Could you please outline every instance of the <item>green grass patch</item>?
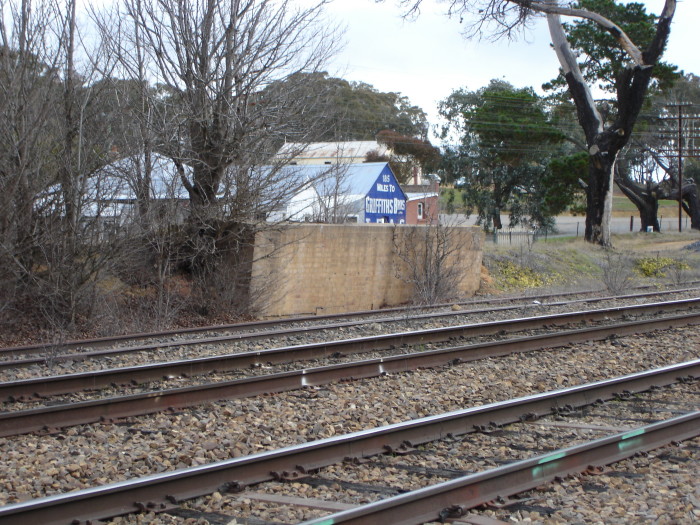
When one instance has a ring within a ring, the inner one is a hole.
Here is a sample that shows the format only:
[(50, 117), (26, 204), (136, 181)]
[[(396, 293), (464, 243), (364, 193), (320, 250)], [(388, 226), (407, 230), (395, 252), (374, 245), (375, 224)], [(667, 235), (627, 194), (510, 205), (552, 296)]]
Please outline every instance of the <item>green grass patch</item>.
[[(626, 196), (613, 196), (613, 212), (620, 214), (629, 214), (634, 215), (638, 220), (638, 209)], [(669, 200), (659, 200), (659, 215), (664, 215), (663, 211), (669, 213), (674, 210), (677, 210), (678, 206), (677, 201)]]
[(465, 206), (463, 199), (463, 194), (461, 190), (457, 188), (442, 188), (440, 191), (440, 204), (441, 210), (443, 210), (447, 213), (463, 213)]

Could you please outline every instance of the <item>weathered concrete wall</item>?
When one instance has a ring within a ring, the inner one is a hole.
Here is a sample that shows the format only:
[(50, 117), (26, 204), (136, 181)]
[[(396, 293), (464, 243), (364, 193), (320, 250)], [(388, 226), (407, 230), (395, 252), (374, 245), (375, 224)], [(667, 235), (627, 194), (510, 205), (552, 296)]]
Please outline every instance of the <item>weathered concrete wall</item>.
[[(395, 268), (402, 263), (395, 257), (393, 241), (394, 227), (383, 225), (313, 225), (287, 225), (276, 231), (261, 232), (256, 236), (252, 284), (253, 294), (260, 298), (259, 305), (261, 316), (273, 316), (332, 313), (372, 309), (411, 302), (413, 286), (397, 278)], [(479, 227), (455, 227), (452, 235), (458, 250), (457, 261), (465, 270), (458, 288), (463, 295), (469, 296), (478, 290), (482, 257), (483, 233)], [(426, 228), (422, 226), (397, 226), (396, 234), (403, 236), (413, 228)]]

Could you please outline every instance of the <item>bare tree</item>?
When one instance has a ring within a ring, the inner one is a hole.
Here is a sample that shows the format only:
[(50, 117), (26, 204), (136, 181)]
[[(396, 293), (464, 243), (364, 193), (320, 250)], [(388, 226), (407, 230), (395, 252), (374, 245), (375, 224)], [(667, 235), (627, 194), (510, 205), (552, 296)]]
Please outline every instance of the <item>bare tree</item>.
[(601, 279), (607, 290), (614, 294), (620, 294), (634, 285), (634, 280), (633, 261), (629, 254), (614, 251), (606, 247), (604, 253), (605, 257), (600, 261), (599, 266), (601, 270)]
[(89, 316), (102, 272), (108, 267), (116, 249), (116, 245), (105, 245), (94, 221), (84, 220), (91, 174), (103, 163), (104, 139), (107, 125), (97, 114), (99, 106), (95, 104), (99, 74), (96, 65), (106, 59), (97, 43), (88, 50), (79, 30), (79, 14), (75, 2), (21, 0), (0, 3), (0, 120), (0, 257), (2, 296), (13, 302), (12, 306), (26, 316), (32, 313), (43, 315), (44, 321), (59, 330), (66, 330), (80, 316)]
[[(322, 18), (327, 0), (299, 7), (289, 0), (198, 0), (192, 3), (175, 0), (124, 0), (114, 16), (99, 15), (100, 24), (122, 66), (122, 74), (127, 78), (147, 79), (158, 88), (142, 91), (150, 100), (143, 106), (150, 116), (141, 116), (144, 153), (155, 151), (167, 155), (178, 169), (178, 183), (189, 195), (187, 249), (188, 257), (181, 264), (193, 273), (203, 294), (220, 295), (226, 286), (220, 276), (234, 274), (237, 263), (242, 269), (241, 281), (247, 281), (247, 261), (253, 231), (266, 226), (269, 214), (299, 188), (296, 180), (285, 180), (283, 168), (290, 159), (275, 158), (275, 153), (287, 138), (300, 142), (314, 131), (314, 123), (304, 122), (304, 111), (313, 101), (301, 84), (304, 72), (317, 72), (337, 47), (337, 29)], [(244, 286), (232, 283), (229, 289), (242, 290)]]
[(398, 261), (394, 269), (397, 278), (412, 285), (415, 303), (426, 305), (434, 304), (452, 299), (458, 294), (460, 284), (466, 273), (461, 257), (463, 250), (470, 249), (465, 244), (467, 237), (460, 235), (460, 228), (435, 222), (424, 226), (394, 226), (392, 238), (393, 252)]
[(0, 294), (3, 298), (0, 307), (12, 307), (20, 286), (31, 272), (35, 218), (33, 201), (51, 176), (47, 157), (41, 152), (53, 130), (52, 111), (58, 101), (58, 91), (54, 87), (57, 77), (56, 70), (57, 58), (54, 47), (47, 42), (53, 15), (45, 4), (33, 5), (28, 0), (0, 3), (0, 241)]
[(665, 158), (663, 154), (647, 146), (640, 146), (642, 160), (632, 165), (624, 159), (616, 164), (615, 171), (615, 182), (620, 189), (639, 210), (641, 222), (641, 231), (646, 231), (649, 226), (656, 232), (661, 231), (658, 216), (659, 201), (664, 199), (680, 201), (683, 209), (691, 220), (691, 228), (700, 230), (700, 194), (697, 187), (696, 181), (691, 178), (683, 178), (682, 187), (679, 192), (679, 180), (677, 166), (673, 159)]
[(700, 195), (692, 173), (679, 177), (679, 166), (683, 174), (683, 165), (692, 167), (692, 159), (687, 165), (684, 157), (692, 157), (698, 128), (697, 103), (700, 99), (700, 79), (691, 73), (676, 80), (672, 87), (654, 93), (650, 107), (645, 108), (645, 113), (642, 117), (645, 126), (633, 138), (616, 166), (615, 183), (638, 208), (643, 231), (650, 227), (659, 232), (658, 203), (660, 199), (680, 200), (682, 207), (690, 217), (692, 229), (700, 229)]
[[(340, 162), (328, 167), (310, 184), (315, 197), (311, 206), (311, 218), (312, 222), (333, 223), (343, 223), (347, 221), (349, 215), (353, 212), (351, 189), (348, 178), (348, 172), (350, 168), (350, 164)], [(336, 152), (336, 159), (343, 158), (343, 145), (339, 143)]]
[[(294, 124), (287, 119), (290, 110), (283, 106), (288, 100), (269, 100), (262, 97), (262, 90), (274, 81), (297, 72), (317, 70), (330, 55), (336, 42), (333, 30), (321, 24), (325, 0), (306, 8), (296, 8), (288, 0), (241, 0), (181, 2), (174, 0), (124, 0), (123, 16), (132, 26), (133, 42), (139, 42), (152, 79), (162, 87), (160, 96), (171, 117), (162, 130), (158, 129), (159, 146), (180, 168), (181, 182), (190, 194), (192, 221), (201, 227), (220, 215), (219, 192), (229, 169), (234, 166), (238, 172), (267, 161)], [(137, 57), (124, 48), (121, 60), (130, 65)], [(235, 191), (243, 193), (250, 189), (240, 185)], [(185, 166), (191, 167), (191, 176), (186, 175)], [(244, 217), (250, 210), (237, 210)]]
[[(558, 58), (572, 98), (576, 106), (578, 121), (584, 132), (590, 158), (587, 188), (586, 240), (605, 246), (610, 246), (610, 223), (612, 207), (612, 188), (615, 164), (619, 153), (629, 140), (650, 83), (653, 66), (659, 61), (668, 40), (677, 2), (673, 0), (665, 0), (663, 9), (657, 20), (655, 37), (646, 49), (640, 49), (616, 23), (593, 11), (572, 7), (572, 2), (559, 0), (447, 0), (450, 15), (470, 17), (466, 36), (480, 36), (487, 33), (494, 38), (514, 36), (537, 16), (546, 15), (553, 46)], [(616, 75), (617, 113), (612, 122), (606, 122), (596, 106), (591, 92), (567, 39), (567, 35), (561, 21), (562, 16), (591, 20), (614, 37), (618, 46), (629, 58), (629, 65)], [(407, 8), (409, 14), (418, 15), (422, 0), (401, 0), (400, 4)]]
[(99, 288), (100, 281), (120, 254), (118, 244), (111, 239), (108, 243), (103, 234), (102, 210), (95, 208), (97, 192), (105, 188), (93, 178), (94, 173), (109, 160), (105, 146), (110, 125), (101, 118), (100, 95), (106, 84), (101, 82), (103, 75), (113, 67), (114, 60), (97, 41), (81, 31), (84, 11), (78, 11), (77, 0), (65, 2), (46, 0), (55, 17), (53, 29), (56, 40), (58, 63), (60, 70), (60, 104), (56, 106), (57, 148), (49, 153), (56, 168), (55, 186), (56, 225), (41, 245), (39, 265), (49, 268), (45, 280), (42, 275), (36, 275), (38, 283), (56, 298), (56, 307), (51, 308), (57, 318), (73, 326), (79, 314), (89, 319)]
[(622, 160), (615, 165), (615, 182), (620, 189), (639, 210), (641, 225), (641, 231), (646, 231), (650, 226), (655, 233), (661, 230), (658, 218), (659, 194), (659, 182), (652, 179), (651, 174), (653, 167), (649, 167), (647, 162), (643, 165), (629, 166)]

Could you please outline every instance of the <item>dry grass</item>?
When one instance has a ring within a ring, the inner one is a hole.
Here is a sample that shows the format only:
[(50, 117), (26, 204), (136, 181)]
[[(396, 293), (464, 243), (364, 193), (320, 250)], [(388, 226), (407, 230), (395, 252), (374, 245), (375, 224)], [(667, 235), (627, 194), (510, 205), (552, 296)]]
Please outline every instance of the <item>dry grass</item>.
[[(508, 246), (496, 246), (487, 242), (484, 248), (484, 265), (488, 271), (489, 285), (482, 289), (482, 293), (500, 292), (530, 294), (546, 291), (559, 292), (594, 289), (608, 289), (618, 286), (622, 276), (629, 275), (629, 281), (624, 280), (624, 286), (663, 285), (681, 285), (688, 282), (700, 280), (700, 251), (686, 249), (690, 245), (700, 240), (700, 232), (692, 232), (654, 234), (634, 233), (613, 236), (613, 251), (608, 251), (577, 238), (551, 238), (546, 242), (541, 241), (529, 246), (514, 247)], [(659, 276), (647, 277), (635, 271), (635, 263), (650, 258), (673, 259), (682, 270), (663, 271)]]

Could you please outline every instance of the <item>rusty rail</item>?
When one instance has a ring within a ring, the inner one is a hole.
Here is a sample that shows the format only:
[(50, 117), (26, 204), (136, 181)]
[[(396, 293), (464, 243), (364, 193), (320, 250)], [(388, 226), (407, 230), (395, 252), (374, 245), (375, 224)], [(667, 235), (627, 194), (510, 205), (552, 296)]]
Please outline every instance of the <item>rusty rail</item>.
[(578, 342), (603, 339), (612, 335), (627, 335), (688, 324), (689, 317), (694, 323), (700, 322), (700, 314), (647, 321), (639, 321), (618, 325), (569, 331), (559, 333), (443, 349), (308, 369), (223, 382), (124, 396), (25, 410), (12, 411), (0, 413), (0, 437), (4, 437), (37, 431), (51, 431), (58, 428), (100, 421), (111, 421), (130, 416), (144, 415), (171, 409), (187, 407), (218, 400), (248, 397), (268, 393), (288, 391), (308, 386), (316, 386), (342, 380), (370, 378), (390, 373), (405, 372), (416, 368), (440, 366), (455, 361), (461, 362), (566, 345)]
[[(184, 334), (195, 334), (209, 332), (235, 332), (254, 329), (263, 329), (301, 322), (315, 322), (327, 320), (381, 315), (394, 312), (414, 312), (418, 310), (448, 308), (456, 304), (463, 306), (485, 304), (496, 304), (517, 301), (527, 301), (547, 299), (577, 295), (593, 294), (598, 292), (590, 290), (579, 292), (567, 292), (537, 295), (530, 297), (504, 297), (483, 299), (445, 304), (397, 307), (322, 315), (304, 315), (278, 319), (270, 319), (220, 325), (215, 325), (130, 334), (77, 340), (71, 340), (58, 343), (41, 343), (12, 347), (0, 348), (0, 356), (15, 353), (31, 354), (44, 352), (55, 347), (68, 348), (106, 348), (113, 344), (126, 341), (132, 342)], [(602, 300), (635, 296), (645, 296), (650, 294), (644, 293), (627, 296), (621, 296), (587, 299), (581, 301)], [(696, 289), (675, 290), (651, 292), (651, 295), (671, 293), (680, 293)], [(361, 321), (361, 323), (376, 322), (376, 319)], [(445, 316), (452, 312), (444, 312)]]
[(676, 441), (682, 441), (700, 435), (700, 412), (695, 412), (573, 447), (572, 447), (442, 483), (306, 522), (301, 525), (386, 525), (418, 525), (430, 521), (436, 521), (463, 516), (467, 510), (501, 497), (505, 497), (529, 490), (560, 477), (583, 472), (591, 465), (605, 465), (617, 462), (642, 452), (646, 452)]
[[(543, 416), (562, 406), (580, 407), (605, 399), (609, 399), (622, 392), (638, 392), (673, 383), (684, 377), (700, 377), (700, 359), (658, 369), (593, 383), (452, 412), (271, 451), (181, 470), (0, 507), (0, 525), (13, 525), (17, 523), (39, 523), (49, 525), (73, 523), (77, 520), (100, 519), (147, 509), (167, 508), (169, 504), (238, 486), (254, 484), (299, 471), (309, 471), (353, 457), (368, 457), (396, 449), (406, 442), (415, 445), (441, 439), (448, 435), (462, 435), (490, 425), (502, 425), (518, 421), (524, 417)], [(696, 432), (699, 427), (696, 421), (693, 426)]]
[[(452, 326), (434, 329), (381, 335), (247, 352), (97, 371), (37, 378), (0, 383), (0, 400), (8, 400), (47, 396), (99, 388), (115, 384), (137, 384), (169, 377), (204, 375), (215, 371), (224, 372), (267, 364), (279, 364), (327, 357), (337, 353), (344, 354), (366, 352), (409, 344), (423, 344), (441, 342), (460, 337), (471, 337), (493, 334), (503, 330), (512, 331), (540, 328), (577, 322), (603, 320), (614, 316), (687, 309), (700, 305), (700, 297), (678, 301), (643, 304), (544, 316), (505, 320), (488, 323)], [(677, 324), (680, 318), (667, 317), (628, 326), (639, 326), (641, 331), (647, 331), (642, 325), (663, 326), (666, 319)], [(687, 320), (686, 324), (695, 324), (699, 312), (680, 317)], [(607, 335), (615, 335), (615, 330), (609, 331)]]
[[(393, 322), (405, 320), (405, 316), (391, 317), (376, 317), (368, 319), (288, 329), (270, 330), (269, 328), (282, 326), (300, 322), (309, 322), (365, 316), (373, 316), (394, 312), (410, 312), (418, 310), (444, 308), (451, 305), (441, 305), (395, 308), (318, 316), (293, 317), (280, 320), (264, 320), (241, 323), (136, 334), (127, 334), (108, 337), (69, 341), (54, 344), (46, 343), (14, 347), (0, 348), (0, 370), (20, 366), (27, 366), (48, 361), (42, 354), (52, 353), (50, 360), (57, 361), (71, 359), (80, 359), (181, 346), (244, 340), (253, 340), (293, 334), (308, 331), (315, 331), (380, 322)], [(462, 305), (495, 304), (517, 301), (528, 301), (527, 303), (502, 307), (462, 311), (449, 311), (412, 315), (410, 319), (425, 319), (515, 309), (530, 305), (533, 299), (543, 300), (595, 292), (582, 292), (562, 293), (541, 295), (523, 298), (507, 298), (487, 299), (456, 303)], [(657, 291), (617, 296), (603, 296), (546, 304), (552, 306), (566, 304), (599, 302), (609, 300), (659, 296), (677, 293), (685, 293), (698, 290), (698, 287), (685, 289)], [(187, 339), (114, 348), (114, 344), (128, 342), (145, 341), (155, 338), (206, 333), (207, 332), (232, 332), (228, 335), (195, 339)], [(86, 352), (57, 353), (73, 349), (78, 350), (91, 347), (93, 350)], [(37, 358), (14, 358), (18, 355), (41, 355)], [(260, 332), (244, 332), (252, 329), (265, 330)]]

